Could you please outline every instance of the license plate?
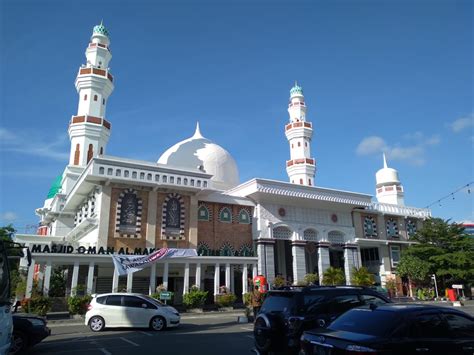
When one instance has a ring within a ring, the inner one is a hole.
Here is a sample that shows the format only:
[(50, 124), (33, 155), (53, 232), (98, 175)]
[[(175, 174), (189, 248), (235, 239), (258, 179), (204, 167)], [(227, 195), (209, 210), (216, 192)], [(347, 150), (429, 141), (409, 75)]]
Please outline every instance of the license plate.
[(331, 353), (331, 348), (319, 346), (315, 346), (314, 349), (313, 354), (316, 355), (330, 355)]

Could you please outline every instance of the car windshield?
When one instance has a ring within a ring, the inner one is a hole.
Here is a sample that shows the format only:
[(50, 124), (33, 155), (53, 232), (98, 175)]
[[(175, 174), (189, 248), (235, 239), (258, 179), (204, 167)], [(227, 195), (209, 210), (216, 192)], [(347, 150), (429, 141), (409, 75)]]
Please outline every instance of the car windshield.
[(389, 311), (373, 310), (375, 311), (364, 309), (355, 309), (349, 311), (342, 315), (329, 325), (328, 329), (341, 331), (345, 331), (376, 336), (382, 336), (386, 335), (397, 326), (399, 317), (395, 312)]
[(293, 300), (295, 295), (292, 293), (271, 293), (265, 300), (262, 306), (261, 311), (266, 313), (275, 312), (282, 312), (286, 313), (292, 311), (294, 306), (294, 302)]

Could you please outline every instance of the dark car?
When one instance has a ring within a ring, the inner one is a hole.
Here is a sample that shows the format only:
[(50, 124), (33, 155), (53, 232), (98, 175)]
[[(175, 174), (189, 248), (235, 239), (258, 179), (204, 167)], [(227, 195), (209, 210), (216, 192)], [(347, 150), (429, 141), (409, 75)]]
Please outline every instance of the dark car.
[(342, 286), (308, 286), (306, 287), (287, 287), (269, 292), (254, 323), (254, 336), (256, 350), (261, 354), (272, 352), (297, 353), (299, 349), (299, 340), (303, 331), (328, 324), (337, 317), (348, 310), (357, 307), (373, 304), (384, 304), (391, 301), (377, 292), (365, 287)]
[(446, 307), (409, 304), (390, 304), (388, 305), (373, 306), (368, 309), (353, 309), (342, 315), (327, 327), (304, 332), (301, 338), (301, 354), (307, 355), (314, 354), (320, 355), (357, 354), (382, 354), (386, 355), (405, 354), (467, 354), (472, 355), (474, 351), (474, 318), (463, 312)]
[(46, 320), (43, 318), (36, 315), (22, 314), (13, 314), (13, 330), (10, 354), (18, 354), (37, 344), (50, 335), (51, 331), (46, 325)]

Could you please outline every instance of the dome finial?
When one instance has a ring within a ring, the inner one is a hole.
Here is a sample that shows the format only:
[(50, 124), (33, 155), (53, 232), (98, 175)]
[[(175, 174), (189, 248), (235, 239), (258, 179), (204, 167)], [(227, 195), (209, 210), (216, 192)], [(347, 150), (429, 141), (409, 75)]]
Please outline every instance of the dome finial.
[(197, 121), (196, 125), (196, 129), (194, 134), (193, 137), (194, 138), (204, 138), (201, 133), (200, 128), (199, 121)]
[(385, 152), (383, 152), (383, 157), (384, 167), (385, 169), (389, 167), (388, 166), (387, 164)]

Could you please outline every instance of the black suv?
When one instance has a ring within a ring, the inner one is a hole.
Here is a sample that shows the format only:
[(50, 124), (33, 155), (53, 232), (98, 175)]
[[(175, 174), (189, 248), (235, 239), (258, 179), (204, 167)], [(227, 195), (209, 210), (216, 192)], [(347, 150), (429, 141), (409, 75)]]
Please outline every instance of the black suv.
[(299, 349), (299, 340), (303, 331), (318, 327), (323, 327), (340, 315), (352, 308), (374, 304), (378, 305), (391, 302), (388, 298), (366, 287), (348, 286), (309, 286), (305, 287), (286, 287), (269, 292), (254, 323), (254, 336), (256, 349), (262, 355), (271, 352), (297, 353)]

